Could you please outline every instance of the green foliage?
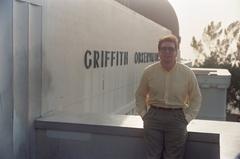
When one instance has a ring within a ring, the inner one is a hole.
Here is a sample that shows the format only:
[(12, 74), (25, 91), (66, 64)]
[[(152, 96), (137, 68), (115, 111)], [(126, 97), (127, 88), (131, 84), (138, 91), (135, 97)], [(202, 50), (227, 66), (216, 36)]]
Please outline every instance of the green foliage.
[(205, 27), (202, 35), (202, 39), (198, 40), (194, 37), (192, 38), (191, 47), (196, 51), (198, 56), (194, 63), (194, 67), (213, 68), (224, 68), (229, 70), (232, 76), (231, 79), (231, 84), (228, 90), (227, 102), (232, 104), (235, 107), (240, 107), (240, 101), (239, 97), (240, 89), (240, 21), (237, 21), (230, 24), (224, 29), (221, 22), (215, 23), (213, 21), (206, 27)]
[(205, 28), (204, 29), (202, 36), (202, 40), (198, 40), (194, 37), (193, 36), (191, 45), (198, 54), (198, 57), (196, 61), (195, 60), (195, 65), (198, 66), (204, 65), (209, 63), (215, 66), (218, 65), (226, 65), (230, 64), (233, 66), (237, 66), (237, 68), (240, 64), (240, 21), (237, 21), (232, 23), (225, 28), (223, 28), (221, 22), (216, 23), (212, 22)]

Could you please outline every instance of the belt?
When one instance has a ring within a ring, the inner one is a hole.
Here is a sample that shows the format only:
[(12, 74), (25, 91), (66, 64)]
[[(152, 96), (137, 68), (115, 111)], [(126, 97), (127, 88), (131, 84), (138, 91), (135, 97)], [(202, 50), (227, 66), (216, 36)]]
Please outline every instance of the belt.
[(172, 108), (160, 107), (152, 105), (150, 105), (151, 107), (150, 108), (158, 109), (165, 110), (182, 110), (182, 108)]

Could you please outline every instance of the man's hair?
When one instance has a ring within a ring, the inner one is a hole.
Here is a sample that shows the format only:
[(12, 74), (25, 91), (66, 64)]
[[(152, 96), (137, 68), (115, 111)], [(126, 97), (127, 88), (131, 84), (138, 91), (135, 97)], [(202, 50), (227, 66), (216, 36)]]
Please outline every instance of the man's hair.
[(173, 42), (175, 44), (175, 48), (178, 49), (179, 47), (178, 38), (174, 35), (170, 34), (170, 35), (163, 36), (162, 39), (161, 37), (158, 43), (158, 50), (160, 50), (161, 44), (164, 42)]

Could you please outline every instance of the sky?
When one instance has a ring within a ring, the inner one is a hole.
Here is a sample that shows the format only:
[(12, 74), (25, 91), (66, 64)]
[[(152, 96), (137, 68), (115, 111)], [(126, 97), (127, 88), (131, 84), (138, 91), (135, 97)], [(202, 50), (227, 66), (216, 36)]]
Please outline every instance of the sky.
[(212, 21), (218, 22), (221, 21), (225, 27), (232, 22), (240, 19), (240, 0), (168, 0), (172, 5), (176, 12), (179, 22), (181, 41), (181, 57), (185, 59), (195, 59), (197, 55), (193, 53), (193, 50), (190, 45), (191, 44), (191, 40), (194, 35), (197, 39), (201, 39), (201, 35), (203, 31), (204, 27), (205, 27)]

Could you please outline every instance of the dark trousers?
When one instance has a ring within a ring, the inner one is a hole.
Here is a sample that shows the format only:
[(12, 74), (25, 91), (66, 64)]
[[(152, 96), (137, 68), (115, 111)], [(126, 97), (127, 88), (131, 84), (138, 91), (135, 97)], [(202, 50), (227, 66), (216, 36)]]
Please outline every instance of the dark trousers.
[(187, 124), (183, 111), (181, 109), (173, 110), (160, 109), (154, 108), (150, 108), (146, 115), (145, 115), (143, 119), (144, 121), (144, 137), (146, 148), (146, 158), (149, 159), (183, 159), (187, 134), (186, 128)]

